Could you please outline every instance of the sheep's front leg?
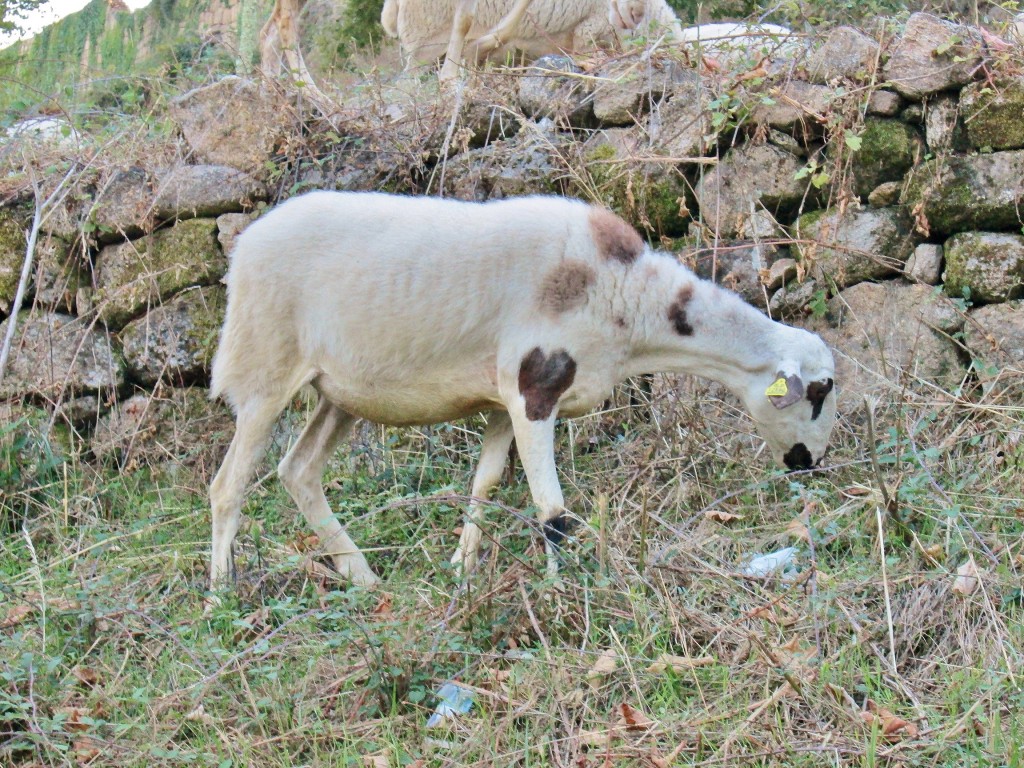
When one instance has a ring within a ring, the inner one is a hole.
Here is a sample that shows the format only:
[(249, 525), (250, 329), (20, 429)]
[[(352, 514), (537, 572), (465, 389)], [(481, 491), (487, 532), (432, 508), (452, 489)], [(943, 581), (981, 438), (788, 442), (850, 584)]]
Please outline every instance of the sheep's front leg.
[(457, 574), (467, 573), (473, 569), (478, 561), (480, 544), (482, 536), (479, 524), (482, 520), (484, 513), (483, 503), (488, 499), (490, 490), (499, 482), (508, 458), (508, 453), (513, 437), (512, 422), (507, 412), (500, 411), (491, 413), (483, 438), (478, 466), (475, 474), (471, 492), (472, 497), (458, 547), (451, 559)]
[(322, 474), (328, 459), (356, 419), (333, 405), (321, 395), (312, 417), (295, 444), (279, 465), (278, 471), (282, 481), (307, 521), (318, 535), (324, 551), (331, 556), (337, 572), (357, 585), (371, 586), (380, 581), (370, 568), (363, 554), (342, 527), (333, 513), (323, 492)]
[(554, 426), (556, 417), (553, 411), (549, 417), (542, 420), (531, 420), (524, 412), (511, 414), (517, 449), (526, 474), (533, 501), (538, 508), (538, 517), (544, 533), (548, 576), (557, 576), (558, 566), (556, 550), (564, 536), (566, 525), (564, 499), (557, 475), (554, 452)]

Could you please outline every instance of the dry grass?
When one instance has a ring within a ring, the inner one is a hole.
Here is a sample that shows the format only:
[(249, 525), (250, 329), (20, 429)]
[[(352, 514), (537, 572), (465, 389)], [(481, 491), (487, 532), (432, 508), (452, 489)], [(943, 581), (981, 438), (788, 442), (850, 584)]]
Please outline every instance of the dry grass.
[[(746, 418), (702, 384), (656, 381), (649, 424), (619, 406), (566, 425), (558, 449), (568, 501), (580, 519), (557, 585), (545, 581), (522, 476), (503, 491), (489, 516), (490, 555), (464, 589), (447, 568), (475, 452), (476, 422), (418, 432), (366, 429), (327, 474), (328, 492), (386, 582), (375, 594), (346, 589), (314, 558), (315, 548), (274, 477), (264, 477), (251, 496), (236, 556), (241, 575), (235, 591), (210, 617), (201, 617), (209, 521), (200, 485), (171, 485), (144, 472), (117, 478), (75, 463), (39, 469), (2, 496), (5, 532), (0, 552), (4, 596), (0, 701), (6, 759), (18, 765), (403, 765), (1018, 765), (1022, 751), (1020, 569), (1023, 556), (1020, 434), (1023, 411), (1011, 400), (982, 412), (937, 411), (908, 392), (904, 404), (876, 413), (878, 473), (872, 469), (861, 416), (843, 415), (827, 472), (783, 476), (766, 467)], [(425, 729), (437, 686), (453, 677), (475, 694), (475, 707), (450, 728)], [(752, 553), (797, 546), (796, 569), (782, 578), (743, 575)], [(971, 590), (957, 584), (956, 569), (973, 560), (979, 577)]]

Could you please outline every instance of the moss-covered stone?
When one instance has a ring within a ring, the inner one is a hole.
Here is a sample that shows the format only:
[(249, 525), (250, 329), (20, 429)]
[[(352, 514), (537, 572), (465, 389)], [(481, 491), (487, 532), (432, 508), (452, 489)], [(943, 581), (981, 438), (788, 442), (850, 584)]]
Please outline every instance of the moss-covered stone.
[(25, 206), (11, 206), (9, 207), (0, 207), (0, 312), (5, 313), (9, 311), (15, 296), (26, 251), (25, 229), (31, 218), (30, 213)]
[(843, 214), (834, 209), (814, 211), (803, 216), (796, 222), (794, 249), (808, 272), (821, 282), (841, 288), (865, 281), (889, 277), (899, 273), (912, 253), (917, 242), (912, 230), (910, 219), (900, 207), (858, 210), (847, 209)]
[(185, 287), (215, 283), (226, 273), (227, 261), (218, 245), (216, 219), (192, 219), (134, 241), (104, 248), (97, 259), (96, 272), (97, 290), (94, 299), (101, 319), (112, 329), (119, 329), (148, 308), (159, 306)]
[(154, 309), (125, 327), (121, 333), (124, 356), (131, 378), (149, 387), (162, 379), (175, 385), (202, 383), (207, 381), (226, 307), (226, 289), (220, 284), (183, 291), (163, 306)]
[(975, 156), (951, 156), (934, 159), (918, 166), (914, 169), (901, 201), (913, 215), (918, 229), (933, 234), (949, 234), (971, 230), (1019, 229), (1024, 202), (1024, 151), (1009, 151)]
[(864, 199), (881, 183), (900, 180), (912, 166), (921, 152), (922, 140), (917, 130), (898, 120), (868, 117), (865, 121), (863, 130), (860, 135), (861, 141), (860, 149), (852, 155), (851, 164), (855, 193)]
[[(64, 401), (80, 395), (99, 395), (101, 399), (110, 398), (124, 386), (124, 365), (107, 334), (81, 319), (58, 313), (40, 314), (26, 310), (19, 313), (12, 351), (4, 377), (0, 382), (0, 398), (34, 396), (52, 403)], [(0, 324), (0, 337), (4, 335), (11, 318)]]
[(975, 83), (964, 88), (960, 95), (960, 110), (965, 123), (968, 142), (975, 148), (987, 148), (996, 150), (1024, 148), (1024, 77), (1017, 77), (997, 82), (994, 87), (986, 83)]
[(598, 132), (583, 148), (582, 165), (587, 174), (579, 194), (586, 196), (596, 191), (600, 200), (634, 226), (654, 237), (675, 237), (684, 234), (690, 220), (689, 211), (693, 206), (689, 185), (678, 169), (670, 164), (645, 161), (636, 148), (636, 133), (634, 129), (608, 129)]
[(729, 150), (720, 163), (702, 177), (696, 188), (696, 195), (703, 222), (723, 237), (742, 237), (752, 214), (764, 208), (779, 220), (786, 220), (813, 192), (808, 190), (809, 183), (807, 179), (797, 177), (804, 164), (802, 160), (779, 148), (769, 144), (747, 144)]
[(944, 276), (946, 293), (958, 298), (968, 295), (972, 301), (980, 303), (1000, 302), (1024, 296), (1024, 236), (1006, 233), (966, 232), (955, 235), (947, 240), (944, 248), (946, 263)]

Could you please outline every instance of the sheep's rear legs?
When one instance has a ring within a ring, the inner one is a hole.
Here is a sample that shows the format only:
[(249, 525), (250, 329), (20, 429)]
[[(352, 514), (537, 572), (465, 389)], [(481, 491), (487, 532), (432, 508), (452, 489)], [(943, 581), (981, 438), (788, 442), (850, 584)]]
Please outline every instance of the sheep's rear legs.
[(267, 400), (251, 404), (239, 410), (236, 421), (236, 431), (221, 467), (211, 484), (210, 490), (212, 523), (212, 550), (210, 570), (212, 591), (223, 587), (233, 574), (232, 544), (241, 520), (241, 508), (247, 483), (263, 453), (274, 424), (285, 404)]
[(355, 585), (371, 586), (380, 581), (370, 568), (363, 554), (341, 526), (331, 509), (323, 492), (322, 475), (327, 461), (338, 444), (352, 426), (355, 418), (329, 402), (321, 395), (313, 415), (295, 444), (278, 466), (279, 476), (301, 512), (320, 539), (321, 548), (331, 556), (336, 570)]
[(472, 498), (464, 524), (458, 547), (451, 559), (458, 575), (468, 573), (475, 567), (478, 560), (482, 533), (479, 525), (484, 515), (483, 502), (488, 499), (490, 490), (498, 484), (507, 462), (509, 449), (513, 438), (512, 421), (505, 411), (495, 411), (489, 417), (489, 422), (484, 433), (479, 460), (471, 491)]

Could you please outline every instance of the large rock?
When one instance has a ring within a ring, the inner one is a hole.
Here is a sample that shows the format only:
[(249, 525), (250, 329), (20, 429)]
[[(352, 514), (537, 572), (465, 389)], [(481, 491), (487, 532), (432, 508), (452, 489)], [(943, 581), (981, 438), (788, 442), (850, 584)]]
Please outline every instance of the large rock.
[(914, 216), (919, 231), (935, 234), (950, 234), (961, 231), (1015, 229), (1020, 228), (1021, 212), (1024, 208), (1024, 151), (1009, 151), (975, 156), (949, 156), (928, 161), (913, 169), (909, 183), (901, 199)]
[(796, 236), (794, 247), (807, 272), (821, 282), (842, 288), (865, 281), (894, 276), (900, 273), (916, 244), (909, 219), (900, 207), (856, 210), (847, 209), (843, 215), (836, 209), (813, 212), (800, 217), (795, 226)]
[(809, 55), (807, 62), (807, 68), (811, 81), (817, 83), (828, 83), (837, 79), (865, 81), (870, 79), (879, 62), (880, 54), (879, 42), (851, 27), (843, 26), (832, 30), (823, 44)]
[[(751, 118), (755, 123), (768, 125), (779, 130), (796, 133), (808, 137), (820, 134), (824, 127), (822, 121), (830, 111), (833, 103), (837, 98), (837, 92), (831, 88), (802, 81), (789, 79), (768, 93), (762, 96), (762, 102), (753, 110)], [(765, 103), (764, 96), (767, 96), (770, 103)]]
[(984, 388), (988, 391), (995, 386), (1024, 383), (1024, 302), (1016, 301), (983, 307), (970, 311), (970, 321), (965, 325), (964, 334), (965, 342), (976, 364), (976, 370)]
[(27, 243), (25, 232), (31, 221), (30, 211), (21, 206), (0, 206), (0, 313), (8, 313), (15, 297), (26, 253)]
[(729, 238), (742, 237), (750, 216), (763, 207), (778, 219), (786, 219), (804, 199), (807, 192), (807, 181), (795, 178), (804, 164), (795, 156), (770, 144), (748, 144), (730, 150), (718, 165), (704, 175), (696, 187), (696, 194), (704, 222), (721, 236)]
[(944, 274), (945, 290), (951, 297), (964, 297), (967, 290), (972, 301), (980, 303), (1000, 302), (1024, 296), (1024, 236), (1008, 233), (965, 232), (952, 236), (945, 244), (946, 269)]
[(638, 122), (640, 117), (647, 112), (651, 104), (660, 100), (677, 82), (698, 81), (696, 73), (683, 68), (673, 61), (658, 60), (639, 56), (630, 56), (609, 62), (598, 71), (593, 90), (593, 110), (595, 118), (604, 126), (630, 126)]
[(534, 194), (560, 194), (563, 190), (558, 181), (564, 172), (559, 149), (564, 141), (557, 134), (525, 131), (512, 139), (494, 142), (484, 147), (461, 153), (447, 161), (438, 175), (440, 187), (446, 195), (460, 199), (481, 201)]
[(560, 55), (549, 55), (538, 58), (518, 81), (518, 95), (520, 107), (527, 116), (534, 119), (547, 118), (554, 119), (568, 126), (583, 127), (590, 125), (593, 117), (593, 101), (591, 97), (592, 86), (589, 78), (581, 76), (583, 71), (568, 57)]
[(712, 98), (710, 93), (698, 80), (690, 83), (677, 83), (667, 100), (652, 104), (645, 127), (652, 148), (656, 154), (680, 160), (704, 157), (707, 153), (709, 138), (715, 134), (711, 127), (708, 105)]
[(974, 83), (963, 89), (960, 95), (960, 109), (963, 115), (968, 141), (973, 148), (995, 150), (1024, 148), (1024, 75), (997, 82), (994, 87), (988, 84)]
[(715, 282), (737, 293), (747, 302), (763, 310), (768, 307), (768, 294), (765, 284), (773, 264), (785, 254), (777, 248), (764, 244), (742, 242), (738, 243), (723, 243), (718, 247), (700, 249), (692, 255), (694, 273), (701, 277)]
[(71, 249), (67, 243), (59, 238), (43, 235), (36, 243), (36, 263), (32, 284), (32, 291), (35, 307), (52, 311), (72, 313), (76, 310), (79, 296), (91, 288), (88, 255), (79, 249)]
[(852, 154), (849, 167), (853, 176), (855, 194), (865, 199), (879, 185), (885, 182), (901, 180), (922, 153), (921, 137), (914, 128), (896, 120), (869, 117), (865, 120), (863, 129), (860, 135), (861, 143), (860, 149)]
[(906, 285), (891, 281), (884, 283), (862, 283), (848, 288), (829, 301), (829, 318), (832, 328), (821, 333), (836, 353), (840, 406), (859, 407), (863, 396), (894, 395), (905, 386), (916, 387), (922, 380), (946, 388), (956, 386), (965, 374), (955, 344), (949, 337), (963, 327), (963, 319), (953, 302), (926, 285)]
[(212, 219), (191, 219), (131, 242), (106, 247), (99, 254), (96, 264), (96, 291), (94, 299), (101, 319), (112, 329), (118, 329), (147, 309), (159, 306), (185, 287), (215, 283), (226, 273), (226, 259), (218, 246), (216, 221)]
[[(0, 383), (0, 399), (31, 395), (52, 403), (84, 395), (99, 395), (102, 400), (111, 397), (125, 384), (124, 366), (106, 334), (83, 320), (59, 313), (40, 314), (23, 310), (17, 317), (17, 326), (6, 372)], [(0, 326), (0, 338), (4, 337), (11, 319), (7, 318)]]
[(588, 187), (597, 192), (600, 198), (620, 215), (636, 227), (655, 236), (678, 236), (684, 234), (690, 218), (689, 208), (691, 203), (688, 183), (674, 162), (661, 162), (656, 152), (643, 138), (639, 129), (619, 129), (598, 130), (582, 147), (581, 163), (587, 170), (589, 178), (586, 184), (581, 185), (580, 195), (592, 194)]
[(189, 165), (174, 168), (161, 176), (154, 202), (154, 214), (160, 220), (167, 220), (217, 216), (221, 214), (244, 211), (252, 207), (255, 203), (266, 199), (268, 192), (265, 184), (248, 174), (231, 167), (215, 165)]
[(965, 85), (978, 76), (982, 59), (983, 42), (980, 33), (975, 29), (945, 21), (926, 13), (914, 13), (908, 20), (903, 33), (884, 68), (884, 76), (896, 90), (906, 97), (917, 100), (931, 94)]
[(176, 386), (207, 382), (211, 365), (226, 307), (226, 289), (221, 284), (184, 290), (168, 302), (127, 325), (120, 334), (125, 362), (132, 379), (146, 386), (151, 386), (162, 380)]
[(199, 388), (180, 388), (160, 387), (154, 393), (138, 394), (119, 403), (98, 423), (90, 444), (93, 455), (98, 461), (114, 463), (125, 472), (144, 467), (153, 468), (165, 475), (176, 476), (184, 469), (192, 479), (207, 484), (219, 466), (233, 433), (232, 418), (228, 409), (221, 404), (210, 401), (207, 390)]
[(226, 77), (216, 83), (192, 90), (175, 99), (171, 105), (171, 112), (198, 162), (230, 166), (248, 172), (265, 173), (267, 163), (288, 134), (292, 117), (272, 88), (264, 88), (252, 81), (236, 77)]
[(134, 166), (113, 171), (99, 184), (86, 214), (88, 231), (92, 238), (101, 243), (111, 243), (140, 236), (152, 230), (155, 223), (153, 204), (155, 193), (156, 179), (150, 171), (142, 167)]

